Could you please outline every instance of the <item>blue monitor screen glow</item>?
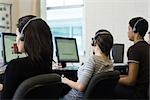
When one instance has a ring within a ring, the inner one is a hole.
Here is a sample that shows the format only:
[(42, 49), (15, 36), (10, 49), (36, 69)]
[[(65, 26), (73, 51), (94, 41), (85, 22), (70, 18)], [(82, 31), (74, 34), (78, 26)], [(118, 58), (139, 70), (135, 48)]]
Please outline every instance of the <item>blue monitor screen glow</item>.
[(69, 38), (59, 37), (55, 37), (56, 50), (56, 54), (58, 58), (58, 62), (62, 62), (60, 63), (65, 62), (79, 62), (79, 59), (77, 46), (76, 39), (74, 38)]
[(4, 64), (6, 64), (11, 60), (17, 58), (24, 57), (27, 56), (23, 53), (21, 54), (17, 54), (13, 53), (12, 48), (12, 47), (16, 40), (16, 34), (14, 33), (3, 33), (1, 34), (2, 36), (2, 47), (3, 45), (2, 50), (2, 55)]

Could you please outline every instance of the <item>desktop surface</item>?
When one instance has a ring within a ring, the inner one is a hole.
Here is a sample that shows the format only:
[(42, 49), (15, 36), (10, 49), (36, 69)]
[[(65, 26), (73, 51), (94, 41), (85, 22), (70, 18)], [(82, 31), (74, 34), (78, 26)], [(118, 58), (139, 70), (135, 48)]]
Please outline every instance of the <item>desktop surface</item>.
[(121, 75), (127, 75), (128, 73), (128, 64), (126, 63), (114, 63), (113, 66), (114, 66), (114, 70), (118, 70), (119, 71)]
[(54, 67), (53, 65), (53, 70), (78, 70), (79, 67), (77, 66), (68, 66), (64, 67), (60, 66), (56, 66)]

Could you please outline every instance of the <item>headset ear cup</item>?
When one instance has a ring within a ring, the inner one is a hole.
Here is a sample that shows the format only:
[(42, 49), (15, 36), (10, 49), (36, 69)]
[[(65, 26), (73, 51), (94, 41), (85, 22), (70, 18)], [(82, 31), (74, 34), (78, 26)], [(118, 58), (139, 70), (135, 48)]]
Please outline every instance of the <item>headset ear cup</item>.
[(133, 32), (137, 33), (138, 32), (136, 28), (139, 22), (140, 22), (145, 19), (142, 19), (144, 18), (137, 20), (133, 27)]
[(91, 45), (94, 46), (95, 46), (95, 40), (96, 39), (92, 38), (92, 41)]
[(133, 28), (133, 32), (136, 33), (138, 32), (136, 28)]
[(94, 38), (92, 38), (92, 41), (91, 46), (94, 46)]
[(133, 31), (134, 32), (136, 32), (136, 28), (134, 26)]
[(23, 41), (24, 41), (24, 37), (20, 37), (20, 40)]
[(24, 41), (24, 35), (20, 33), (19, 38), (21, 41)]

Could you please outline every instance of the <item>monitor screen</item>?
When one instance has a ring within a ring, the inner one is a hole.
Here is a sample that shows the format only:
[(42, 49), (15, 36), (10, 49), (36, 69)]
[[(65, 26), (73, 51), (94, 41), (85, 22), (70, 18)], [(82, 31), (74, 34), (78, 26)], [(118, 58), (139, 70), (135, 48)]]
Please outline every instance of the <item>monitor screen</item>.
[(113, 56), (114, 63), (123, 63), (124, 53), (124, 44), (113, 44), (112, 51), (112, 58)]
[(13, 53), (12, 48), (12, 47), (16, 40), (16, 34), (14, 33), (2, 33), (2, 47), (3, 45), (2, 50), (2, 55), (4, 64), (6, 64), (11, 60), (16, 58), (25, 57), (26, 55), (24, 53), (20, 54)]
[(76, 39), (74, 38), (69, 38), (59, 37), (55, 37), (56, 50), (56, 54), (58, 58), (58, 62), (79, 62), (78, 49), (77, 48)]

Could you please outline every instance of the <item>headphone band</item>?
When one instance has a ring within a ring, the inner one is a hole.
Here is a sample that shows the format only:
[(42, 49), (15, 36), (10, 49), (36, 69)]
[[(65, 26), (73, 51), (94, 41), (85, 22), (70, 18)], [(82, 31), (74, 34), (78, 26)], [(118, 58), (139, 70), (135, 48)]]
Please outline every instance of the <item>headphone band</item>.
[(106, 34), (111, 34), (108, 32), (104, 31), (102, 32), (97, 32), (99, 33), (95, 34), (94, 39), (99, 35)]
[(103, 31), (101, 32), (97, 32), (94, 37), (93, 39), (92, 37), (92, 41), (91, 45), (94, 46), (95, 45), (95, 41), (97, 36), (106, 34), (110, 34), (110, 32), (108, 31)]
[(138, 20), (137, 20), (133, 27), (133, 31), (135, 32), (136, 31), (136, 27), (139, 22), (145, 19), (142, 18)]
[(27, 22), (23, 27), (20, 33), (20, 38), (23, 38), (24, 36), (23, 32), (28, 25), (33, 21), (35, 20), (42, 19), (38, 17), (35, 17), (33, 18), (28, 21)]

